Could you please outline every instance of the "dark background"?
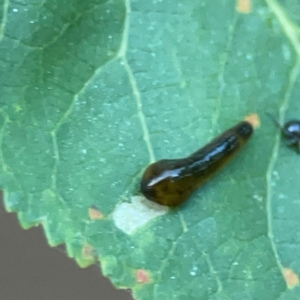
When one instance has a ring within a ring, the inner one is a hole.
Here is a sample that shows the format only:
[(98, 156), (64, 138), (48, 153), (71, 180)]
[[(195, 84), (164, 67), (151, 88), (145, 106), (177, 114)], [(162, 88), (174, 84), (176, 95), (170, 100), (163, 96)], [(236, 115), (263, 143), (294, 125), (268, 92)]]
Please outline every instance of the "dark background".
[(76, 264), (75, 260), (68, 258), (64, 251), (64, 247), (51, 248), (47, 243), (43, 230), (41, 226), (32, 228), (28, 230), (23, 230), (18, 222), (16, 213), (6, 213), (2, 199), (2, 194), (0, 194), (0, 299), (3, 300), (109, 300), (133, 300), (130, 292), (126, 290), (119, 290), (115, 289), (109, 280), (101, 275), (101, 271), (98, 264), (82, 269)]

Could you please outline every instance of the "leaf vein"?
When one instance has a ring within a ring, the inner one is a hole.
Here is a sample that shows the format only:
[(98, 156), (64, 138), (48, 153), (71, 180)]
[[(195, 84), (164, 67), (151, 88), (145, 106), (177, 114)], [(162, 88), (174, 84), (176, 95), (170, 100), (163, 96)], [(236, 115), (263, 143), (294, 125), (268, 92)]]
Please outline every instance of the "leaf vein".
[(2, 165), (2, 171), (8, 174), (9, 172), (9, 166), (6, 164), (3, 152), (3, 140), (4, 136), (5, 128), (6, 127), (8, 122), (9, 122), (9, 118), (0, 108), (0, 112), (4, 119), (3, 125), (2, 126), (0, 130), (0, 161)]
[(215, 102), (216, 102), (215, 107), (215, 111), (212, 117), (212, 128), (214, 129), (220, 116), (223, 94), (226, 84), (224, 78), (225, 71), (228, 60), (229, 53), (232, 43), (233, 36), (236, 28), (236, 24), (238, 19), (238, 15), (237, 12), (234, 16), (232, 23), (228, 28), (228, 38), (222, 58), (220, 63), (220, 67), (218, 79), (220, 87), (219, 88), (218, 96)]
[(150, 163), (153, 163), (155, 161), (155, 157), (151, 141), (148, 127), (145, 114), (144, 114), (142, 101), (140, 92), (138, 86), (137, 82), (133, 73), (132, 69), (129, 64), (126, 55), (128, 47), (129, 28), (131, 7), (130, 9), (130, 0), (124, 0), (126, 8), (126, 18), (123, 33), (121, 45), (119, 51), (117, 55), (122, 61), (126, 70), (136, 103), (137, 109), (137, 113), (139, 118), (143, 133), (143, 137), (149, 154)]
[(2, 22), (0, 25), (0, 40), (1, 42), (4, 36), (5, 29), (7, 20), (7, 13), (9, 5), (9, 0), (4, 0), (3, 5)]
[[(272, 219), (271, 198), (272, 194), (272, 175), (275, 164), (278, 157), (279, 146), (280, 142), (280, 132), (276, 136), (274, 146), (272, 152), (271, 158), (270, 158), (267, 170), (266, 177), (266, 189), (267, 187), (266, 196), (266, 205), (267, 221), (268, 235), (277, 265), (281, 271), (283, 267), (278, 253), (276, 244), (274, 240), (273, 228)], [(300, 71), (300, 60), (298, 60), (294, 67), (291, 71), (289, 78), (289, 83), (286, 90), (283, 100), (282, 104), (279, 109), (279, 122), (281, 123), (283, 122), (285, 113), (289, 104), (290, 96), (295, 83)]]
[(209, 268), (209, 270), (212, 275), (215, 279), (217, 283), (218, 288), (217, 293), (221, 292), (223, 289), (223, 285), (221, 280), (217, 273), (209, 256), (209, 254), (203, 251), (201, 251), (206, 261)]
[(299, 30), (297, 26), (290, 20), (282, 6), (275, 0), (265, 0), (270, 9), (274, 14), (278, 20), (282, 27), (287, 37), (291, 43), (294, 49), (298, 56), (299, 58), (300, 56), (300, 46), (299, 33), (298, 35)]

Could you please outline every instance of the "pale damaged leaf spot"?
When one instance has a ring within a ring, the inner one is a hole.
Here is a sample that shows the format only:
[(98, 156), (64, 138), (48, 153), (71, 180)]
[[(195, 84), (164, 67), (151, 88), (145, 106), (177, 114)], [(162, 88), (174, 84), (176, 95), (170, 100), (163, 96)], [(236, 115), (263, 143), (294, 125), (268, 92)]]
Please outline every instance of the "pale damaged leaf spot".
[(97, 259), (97, 253), (95, 249), (89, 244), (85, 244), (82, 249), (82, 256), (84, 259), (95, 260)]
[(137, 282), (142, 284), (146, 284), (150, 282), (150, 276), (149, 272), (143, 269), (138, 269), (136, 273), (136, 280)]
[(288, 268), (284, 268), (286, 269), (283, 269), (283, 275), (289, 288), (292, 289), (297, 286), (299, 285), (299, 279), (298, 275), (294, 272), (294, 270)]
[(168, 213), (169, 209), (168, 207), (162, 206), (153, 202), (151, 202), (145, 198), (141, 196), (133, 196), (131, 199), (131, 203), (122, 203), (116, 207), (113, 213), (113, 219), (116, 226), (118, 228), (127, 234), (132, 234), (134, 231), (143, 226), (153, 219), (164, 214)]
[(95, 207), (90, 207), (88, 213), (89, 211), (89, 216), (91, 220), (102, 220), (104, 218), (104, 214), (98, 209)]
[(251, 12), (252, 8), (252, 0), (237, 0), (236, 10), (241, 13), (247, 14)]

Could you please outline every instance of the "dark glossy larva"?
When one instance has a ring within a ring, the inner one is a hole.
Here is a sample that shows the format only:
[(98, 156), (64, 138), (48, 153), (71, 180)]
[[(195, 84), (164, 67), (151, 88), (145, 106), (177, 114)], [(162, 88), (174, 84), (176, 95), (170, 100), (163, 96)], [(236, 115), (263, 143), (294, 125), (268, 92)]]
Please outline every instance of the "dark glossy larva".
[(242, 121), (235, 126), (229, 129), (202, 148), (188, 157), (180, 159), (164, 159), (151, 164), (144, 172), (141, 182), (141, 191), (146, 198), (160, 204), (168, 206), (177, 206), (185, 202), (192, 192), (202, 185), (212, 176), (228, 163), (239, 151), (249, 139), (253, 132), (253, 127), (248, 121)]

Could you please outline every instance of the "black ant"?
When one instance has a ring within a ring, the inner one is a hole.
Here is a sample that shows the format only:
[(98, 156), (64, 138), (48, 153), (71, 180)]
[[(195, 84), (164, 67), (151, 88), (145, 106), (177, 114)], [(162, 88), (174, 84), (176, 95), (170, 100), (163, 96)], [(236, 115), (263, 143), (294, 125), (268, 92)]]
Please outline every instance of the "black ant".
[(287, 144), (288, 146), (292, 146), (296, 145), (298, 154), (300, 154), (300, 120), (292, 120), (287, 122), (282, 126), (272, 115), (268, 113), (268, 114), (279, 128), (280, 128), (283, 134), (287, 139)]

